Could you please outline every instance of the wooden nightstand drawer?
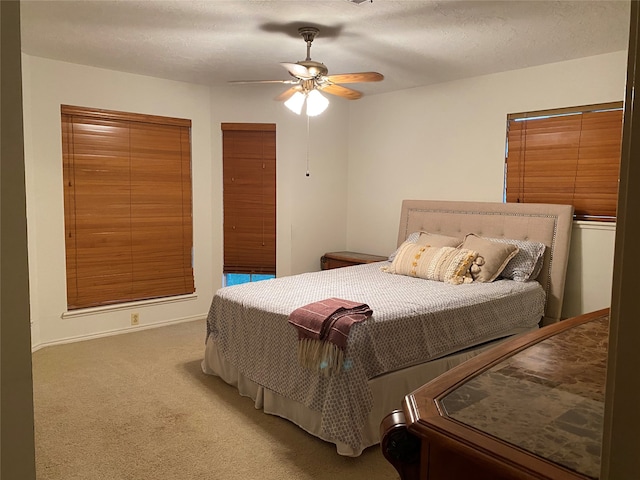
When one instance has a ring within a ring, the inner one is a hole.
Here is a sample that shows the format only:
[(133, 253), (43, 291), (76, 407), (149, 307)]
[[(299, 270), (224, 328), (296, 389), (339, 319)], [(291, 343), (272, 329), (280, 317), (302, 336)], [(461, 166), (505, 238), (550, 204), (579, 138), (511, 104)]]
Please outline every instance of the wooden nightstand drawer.
[(363, 253), (346, 251), (341, 251), (339, 252), (329, 252), (324, 254), (321, 258), (321, 266), (322, 270), (351, 266), (360, 264), (378, 262), (387, 260), (388, 257)]

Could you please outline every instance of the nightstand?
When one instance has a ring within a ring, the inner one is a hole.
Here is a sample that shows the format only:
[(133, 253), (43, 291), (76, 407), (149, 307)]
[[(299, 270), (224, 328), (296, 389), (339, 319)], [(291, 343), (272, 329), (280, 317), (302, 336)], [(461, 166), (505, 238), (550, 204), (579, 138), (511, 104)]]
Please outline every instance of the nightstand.
[(375, 262), (386, 261), (389, 257), (349, 251), (340, 251), (338, 252), (329, 252), (324, 254), (321, 258), (321, 267), (323, 270), (343, 267)]

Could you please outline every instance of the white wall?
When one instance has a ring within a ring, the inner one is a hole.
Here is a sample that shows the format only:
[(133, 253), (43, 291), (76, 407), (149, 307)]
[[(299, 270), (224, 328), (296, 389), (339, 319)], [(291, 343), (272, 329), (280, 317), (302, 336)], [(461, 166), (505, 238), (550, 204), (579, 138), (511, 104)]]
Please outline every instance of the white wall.
[[(310, 123), (310, 176), (306, 177), (307, 128), (304, 116), (297, 116), (272, 99), (281, 91), (271, 86), (237, 86), (219, 89), (112, 71), (23, 55), (24, 114), (32, 340), (33, 347), (170, 323), (205, 317), (212, 297), (222, 281), (222, 158), (220, 122), (272, 122), (277, 124), (277, 234), (277, 273), (283, 275), (318, 269), (320, 256), (327, 250), (343, 249), (346, 242), (347, 128), (348, 108), (346, 100), (333, 101), (325, 114)], [(60, 111), (60, 104), (66, 104), (192, 119), (192, 154), (195, 298), (174, 302), (164, 302), (69, 316), (66, 312), (65, 266)], [(130, 313), (140, 312), (140, 327), (130, 327)]]
[[(502, 201), (506, 120), (507, 114), (519, 112), (623, 100), (626, 76), (626, 51), (507, 72), (362, 98), (350, 111), (348, 224), (347, 243), (348, 249), (385, 255), (395, 248), (401, 201), (408, 198), (454, 200)], [(592, 229), (575, 226), (563, 315), (570, 316), (608, 306), (610, 302), (614, 232), (614, 226)]]

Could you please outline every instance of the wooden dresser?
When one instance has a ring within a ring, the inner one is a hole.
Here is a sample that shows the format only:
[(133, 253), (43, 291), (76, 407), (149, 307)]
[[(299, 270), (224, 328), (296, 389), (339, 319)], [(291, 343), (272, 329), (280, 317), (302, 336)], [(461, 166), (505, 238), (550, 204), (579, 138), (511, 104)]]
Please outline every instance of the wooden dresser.
[(381, 425), (381, 447), (385, 456), (399, 472), (403, 480), (416, 479), (441, 480), (447, 479), (500, 480), (526, 479), (577, 480), (594, 479), (599, 477), (608, 335), (608, 308), (554, 324), (504, 342), (449, 371), (405, 397), (403, 409), (386, 416)]
[(363, 253), (347, 251), (340, 251), (338, 252), (329, 252), (324, 254), (321, 258), (321, 267), (323, 270), (367, 263), (370, 263), (384, 261), (388, 259), (388, 257)]

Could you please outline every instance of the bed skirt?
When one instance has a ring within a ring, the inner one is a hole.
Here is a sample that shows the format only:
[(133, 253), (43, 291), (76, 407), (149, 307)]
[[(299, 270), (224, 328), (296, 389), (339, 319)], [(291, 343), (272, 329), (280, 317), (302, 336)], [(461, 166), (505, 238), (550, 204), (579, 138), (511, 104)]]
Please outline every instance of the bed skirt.
[(500, 342), (499, 340), (425, 363), (375, 377), (368, 382), (373, 396), (373, 408), (369, 414), (367, 423), (363, 431), (362, 442), (358, 449), (327, 437), (321, 431), (321, 413), (259, 385), (242, 374), (236, 367), (225, 360), (220, 353), (215, 341), (209, 336), (206, 345), (205, 355), (202, 364), (202, 371), (207, 374), (218, 376), (227, 383), (237, 388), (240, 395), (252, 398), (256, 409), (262, 409), (265, 413), (282, 417), (294, 423), (310, 434), (336, 445), (338, 455), (357, 457), (366, 448), (380, 443), (379, 427), (382, 420), (388, 413), (401, 407), (404, 396), (455, 366)]

